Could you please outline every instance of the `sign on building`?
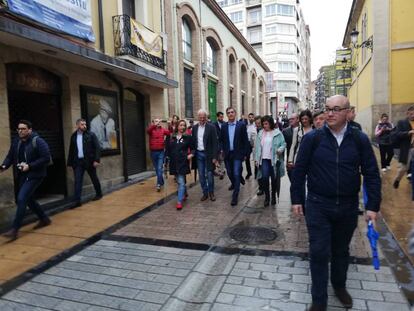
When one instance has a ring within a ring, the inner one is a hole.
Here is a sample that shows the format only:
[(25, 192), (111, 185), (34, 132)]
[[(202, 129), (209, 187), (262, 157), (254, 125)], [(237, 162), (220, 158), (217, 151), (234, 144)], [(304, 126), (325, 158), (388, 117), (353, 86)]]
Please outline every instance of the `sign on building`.
[(143, 25), (131, 18), (130, 20), (131, 26), (131, 43), (141, 49), (150, 54), (159, 58), (163, 58), (163, 43), (161, 35), (153, 32), (147, 28)]
[(53, 29), (82, 39), (87, 41), (94, 42), (95, 38), (92, 27), (91, 8), (90, 0), (58, 0), (7, 0), (8, 10), (12, 13), (28, 18), (36, 22), (47, 26)]

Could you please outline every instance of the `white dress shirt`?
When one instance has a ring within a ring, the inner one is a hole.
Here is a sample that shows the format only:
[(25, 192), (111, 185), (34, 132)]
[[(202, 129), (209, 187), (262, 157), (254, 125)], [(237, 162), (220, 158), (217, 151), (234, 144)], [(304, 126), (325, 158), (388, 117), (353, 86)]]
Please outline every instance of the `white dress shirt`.
[(199, 151), (203, 151), (205, 150), (204, 141), (203, 139), (205, 130), (205, 125), (203, 125), (199, 124), (197, 135), (197, 142), (198, 140), (197, 146), (197, 150)]
[(338, 145), (339, 146), (340, 146), (343, 140), (344, 136), (345, 133), (347, 129), (348, 123), (347, 122), (343, 128), (342, 130), (337, 133), (336, 133), (329, 128), (329, 125), (328, 127), (331, 132), (337, 141)]
[(77, 135), (77, 141), (78, 157), (80, 159), (84, 158), (83, 143), (83, 133), (80, 133), (78, 130)]

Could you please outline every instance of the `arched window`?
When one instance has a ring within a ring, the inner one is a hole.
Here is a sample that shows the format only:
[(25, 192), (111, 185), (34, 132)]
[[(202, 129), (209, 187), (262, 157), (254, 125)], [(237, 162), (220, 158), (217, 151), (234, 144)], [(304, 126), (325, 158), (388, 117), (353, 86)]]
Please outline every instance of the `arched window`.
[(191, 29), (188, 23), (185, 19), (183, 19), (182, 24), (182, 35), (183, 53), (184, 59), (185, 59), (191, 62), (192, 60), (192, 36)]
[(212, 73), (216, 75), (217, 75), (217, 52), (213, 47), (209, 41), (207, 41), (206, 50), (207, 48), (206, 54), (207, 52), (207, 70)]

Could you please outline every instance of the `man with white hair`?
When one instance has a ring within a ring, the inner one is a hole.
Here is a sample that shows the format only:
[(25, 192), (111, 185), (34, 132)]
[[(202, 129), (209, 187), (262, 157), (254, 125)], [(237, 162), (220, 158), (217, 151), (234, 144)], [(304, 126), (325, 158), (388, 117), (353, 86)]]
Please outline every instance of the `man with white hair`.
[(199, 123), (194, 126), (192, 132), (193, 145), (196, 151), (195, 156), (196, 154), (197, 167), (199, 175), (200, 183), (203, 192), (203, 196), (201, 197), (201, 201), (205, 201), (210, 197), (211, 202), (216, 200), (214, 193), (214, 177), (213, 173), (216, 166), (218, 155), (218, 142), (216, 129), (214, 125), (207, 122), (207, 112), (203, 109), (198, 110), (198, 119)]
[(110, 139), (116, 137), (115, 122), (110, 116), (112, 113), (112, 109), (109, 103), (104, 99), (100, 99), (99, 102), (100, 107), (98, 115), (93, 118), (91, 122), (91, 130), (97, 137), (100, 144), (101, 149), (115, 149), (117, 148), (116, 144), (114, 147), (112, 140), (116, 142), (116, 139)]

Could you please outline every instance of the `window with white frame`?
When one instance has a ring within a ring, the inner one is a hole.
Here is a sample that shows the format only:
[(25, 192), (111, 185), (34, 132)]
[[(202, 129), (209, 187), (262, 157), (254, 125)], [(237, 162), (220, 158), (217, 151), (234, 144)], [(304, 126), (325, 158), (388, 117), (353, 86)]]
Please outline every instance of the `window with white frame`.
[(269, 4), (271, 5), (266, 5), (265, 8), (265, 13), (267, 17), (270, 16), (276, 15), (277, 11), (277, 4)]
[(275, 24), (270, 24), (266, 26), (266, 35), (268, 36), (277, 34), (290, 35), (296, 35), (296, 30), (295, 25), (291, 24), (279, 23), (273, 23)]
[(229, 17), (232, 21), (234, 23), (242, 22), (243, 20), (243, 12), (241, 11), (236, 11), (238, 12), (233, 12), (229, 14)]
[(225, 7), (229, 5), (229, 0), (220, 0), (222, 1), (218, 1), (219, 6), (221, 7)]
[(293, 80), (277, 80), (276, 84), (276, 88), (278, 92), (296, 92), (297, 90), (297, 82)]
[(297, 51), (296, 46), (294, 43), (292, 43), (278, 42), (276, 46), (277, 52), (283, 54), (296, 54)]
[(290, 5), (281, 4), (277, 4), (277, 15), (288, 16), (294, 16), (295, 11), (294, 6)]
[(209, 41), (206, 42), (207, 62), (207, 70), (212, 73), (216, 75), (217, 73), (217, 53), (214, 49)]
[(253, 24), (261, 23), (261, 9), (254, 9), (256, 10), (252, 10), (248, 11), (248, 24), (252, 25)]
[(297, 70), (297, 66), (295, 62), (278, 62), (278, 72), (293, 73), (295, 73)]
[(248, 32), (248, 42), (252, 44), (257, 43), (262, 41), (262, 34), (261, 27), (259, 28), (249, 29)]
[(184, 18), (182, 21), (182, 44), (184, 59), (185, 59), (191, 62), (192, 60), (192, 36), (191, 29), (188, 23)]

